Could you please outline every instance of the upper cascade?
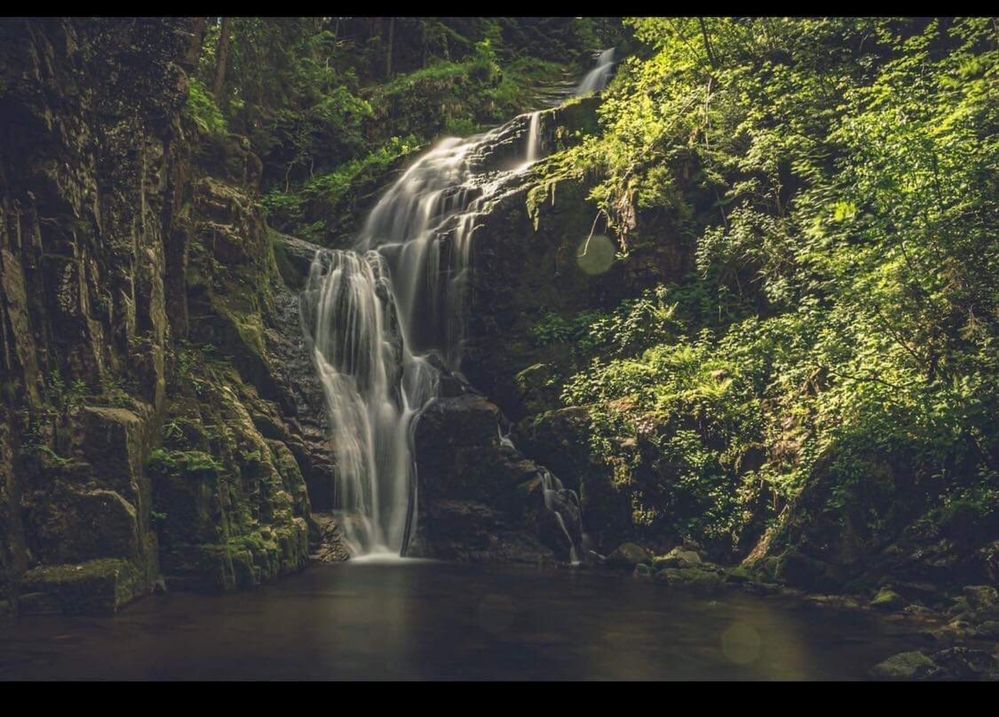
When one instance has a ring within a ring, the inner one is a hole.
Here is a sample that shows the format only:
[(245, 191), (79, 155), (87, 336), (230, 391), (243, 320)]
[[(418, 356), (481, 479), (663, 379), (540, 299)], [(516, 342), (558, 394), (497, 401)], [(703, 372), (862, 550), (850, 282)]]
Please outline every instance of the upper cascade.
[(602, 51), (599, 55), (595, 67), (587, 74), (576, 88), (575, 95), (580, 96), (595, 92), (600, 92), (605, 88), (611, 78), (614, 65), (614, 48), (609, 48)]

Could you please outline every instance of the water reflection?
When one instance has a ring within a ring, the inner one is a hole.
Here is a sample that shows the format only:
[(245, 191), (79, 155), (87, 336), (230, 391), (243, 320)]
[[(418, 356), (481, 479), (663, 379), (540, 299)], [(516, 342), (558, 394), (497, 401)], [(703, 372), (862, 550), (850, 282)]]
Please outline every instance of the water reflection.
[(113, 618), (34, 617), (0, 628), (0, 679), (555, 679), (862, 679), (869, 667), (892, 653), (912, 648), (915, 639), (869, 615), (850, 616), (804, 608), (736, 594), (712, 601), (675, 592), (657, 583), (595, 573), (467, 566), (414, 560), (414, 563), (343, 565), (315, 569), (250, 593), (226, 596), (169, 595), (148, 598)]

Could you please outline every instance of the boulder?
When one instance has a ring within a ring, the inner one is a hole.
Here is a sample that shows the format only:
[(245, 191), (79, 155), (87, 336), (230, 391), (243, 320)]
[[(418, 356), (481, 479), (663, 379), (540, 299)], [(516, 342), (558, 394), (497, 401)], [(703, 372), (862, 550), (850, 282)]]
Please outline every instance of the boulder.
[(825, 593), (834, 592), (839, 588), (841, 581), (836, 579), (832, 566), (825, 562), (809, 556), (795, 550), (789, 550), (780, 558), (780, 562), (777, 572), (778, 579), (793, 587), (812, 592), (820, 592)]
[(639, 564), (651, 564), (654, 557), (651, 552), (641, 546), (634, 543), (624, 543), (619, 546), (609, 555), (606, 558), (605, 564), (610, 567), (624, 569), (633, 569)]
[(932, 658), (933, 662), (941, 669), (938, 678), (952, 680), (978, 680), (995, 673), (999, 667), (999, 663), (994, 656), (985, 651), (958, 646), (935, 652)]
[(101, 559), (74, 565), (56, 565), (39, 567), (25, 572), (21, 585), (22, 595), (18, 606), (26, 613), (44, 613), (57, 611), (67, 614), (110, 614), (146, 591), (143, 574), (127, 560)]
[(871, 669), (871, 677), (882, 680), (912, 680), (931, 679), (939, 674), (940, 669), (933, 659), (919, 651), (910, 651), (893, 655)]
[(653, 560), (653, 564), (657, 569), (668, 568), (678, 568), (691, 567), (699, 565), (703, 562), (698, 553), (693, 550), (686, 549), (682, 547), (676, 547), (664, 556), (656, 556)]
[(999, 592), (995, 587), (987, 585), (970, 585), (964, 587), (962, 591), (971, 608), (975, 610), (990, 610), (999, 605)]

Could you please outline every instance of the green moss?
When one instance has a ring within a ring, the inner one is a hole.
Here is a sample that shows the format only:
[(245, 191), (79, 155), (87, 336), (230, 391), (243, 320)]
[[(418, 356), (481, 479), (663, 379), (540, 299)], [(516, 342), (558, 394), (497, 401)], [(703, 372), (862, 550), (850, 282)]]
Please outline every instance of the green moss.
[(159, 448), (151, 452), (148, 461), (148, 467), (155, 472), (175, 472), (191, 474), (210, 479), (217, 480), (219, 474), (225, 470), (223, 465), (217, 461), (215, 457), (210, 454), (197, 450), (182, 451)]

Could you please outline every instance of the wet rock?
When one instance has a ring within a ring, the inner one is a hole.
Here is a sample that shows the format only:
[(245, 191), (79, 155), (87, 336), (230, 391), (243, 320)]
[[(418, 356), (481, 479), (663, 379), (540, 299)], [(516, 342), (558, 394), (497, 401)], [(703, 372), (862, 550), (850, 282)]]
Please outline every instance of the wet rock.
[(605, 564), (609, 567), (623, 569), (634, 569), (639, 563), (651, 564), (654, 556), (646, 549), (641, 546), (634, 543), (623, 543), (610, 554), (606, 558)]
[(738, 585), (744, 585), (754, 581), (756, 579), (752, 571), (747, 568), (741, 566), (737, 566), (733, 568), (729, 568), (724, 571), (724, 578), (727, 583)]
[[(569, 490), (558, 488), (557, 482), (544, 467), (524, 457), (522, 453), (502, 437), (501, 426), (506, 422), (498, 407), (477, 394), (466, 394), (436, 399), (425, 410), (416, 423), (414, 445), (419, 480), (418, 533), (421, 554), (460, 557), (482, 552), (491, 560), (508, 552), (519, 562), (535, 562), (539, 554), (538, 543), (545, 545), (558, 559), (569, 561), (572, 547), (581, 545), (578, 502)], [(487, 521), (503, 526), (493, 542), (483, 541), (482, 528), (462, 519), (464, 513), (477, 510), (479, 506), (488, 511)], [(495, 541), (512, 541), (509, 550)], [(437, 524), (429, 517), (439, 513), (442, 521)]]
[(937, 613), (927, 607), (913, 604), (903, 607), (903, 613), (907, 616), (920, 619), (931, 619), (937, 616)]
[(686, 568), (669, 568), (658, 571), (655, 575), (656, 579), (672, 587), (678, 587), (702, 594), (717, 594), (723, 592), (726, 588), (725, 578), (719, 573), (704, 567), (688, 567)]
[(811, 557), (797, 551), (790, 550), (781, 559), (777, 574), (778, 578), (789, 585), (811, 592), (835, 592), (840, 584), (828, 563)]
[(940, 671), (936, 675), (939, 679), (960, 680), (979, 680), (995, 672), (999, 667), (999, 663), (994, 656), (984, 651), (959, 646), (947, 649), (934, 653), (932, 657), (933, 661), (938, 667)]
[(847, 609), (851, 610), (860, 608), (860, 602), (850, 596), (838, 595), (809, 595), (804, 598), (809, 603), (821, 607), (826, 607), (838, 609)]
[(911, 651), (894, 655), (875, 666), (871, 671), (871, 676), (877, 679), (886, 680), (921, 680), (934, 678), (939, 674), (940, 670), (935, 661), (920, 651)]
[(519, 525), (504, 513), (479, 502), (440, 499), (426, 505), (427, 514), (415, 541), (410, 544), (407, 555), (411, 557), (426, 557), (464, 562), (513, 562), (533, 564), (548, 564), (556, 562), (557, 558), (553, 549), (543, 544), (529, 532), (519, 529)]
[(888, 588), (883, 588), (870, 600), (870, 606), (875, 609), (887, 611), (898, 610), (904, 606), (905, 602), (901, 595)]
[(309, 557), (313, 562), (323, 564), (346, 561), (350, 556), (349, 552), (344, 543), (342, 532), (334, 516), (327, 514), (313, 514), (312, 518), (317, 526), (318, 538), (316, 548)]
[(655, 573), (654, 569), (651, 566), (644, 563), (641, 563), (635, 566), (634, 576), (638, 577), (652, 577)]
[(516, 424), (512, 436), (517, 445), (527, 454), (557, 475), (565, 478), (574, 487), (578, 484), (585, 531), (594, 539), (594, 548), (603, 553), (608, 553), (623, 542), (634, 540), (629, 492), (614, 483), (612, 474), (606, 467), (595, 463), (586, 447), (589, 443), (590, 421), (588, 409), (580, 407), (570, 407), (533, 416)]
[(999, 592), (995, 587), (986, 585), (976, 585), (972, 586), (965, 586), (962, 592), (970, 607), (975, 610), (989, 610), (999, 605)]
[(985, 639), (995, 640), (999, 641), (999, 620), (988, 620), (974, 627), (975, 637)]
[(696, 566), (702, 563), (701, 559), (697, 552), (682, 547), (678, 547), (673, 549), (664, 556), (656, 556), (653, 560), (653, 564), (657, 569), (668, 568), (679, 568)]
[(943, 632), (949, 635), (955, 639), (966, 639), (973, 636), (974, 632), (974, 627), (969, 621), (961, 619), (955, 619), (947, 623), (944, 627)]

